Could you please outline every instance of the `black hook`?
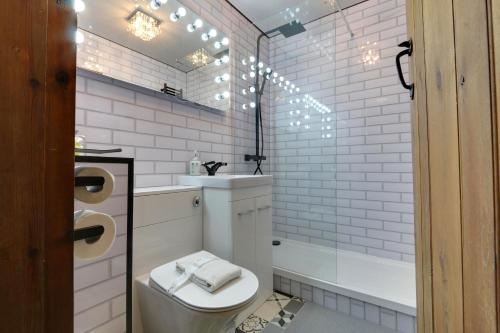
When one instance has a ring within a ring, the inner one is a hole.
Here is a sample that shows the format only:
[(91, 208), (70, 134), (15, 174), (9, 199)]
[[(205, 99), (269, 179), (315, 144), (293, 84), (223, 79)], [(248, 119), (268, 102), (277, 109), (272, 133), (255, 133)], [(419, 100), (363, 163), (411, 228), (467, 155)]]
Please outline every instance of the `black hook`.
[(401, 57), (405, 56), (406, 55), (411, 56), (413, 52), (413, 44), (411, 39), (409, 40), (401, 43), (397, 46), (407, 48), (396, 55), (396, 64), (399, 78), (404, 88), (409, 90), (411, 100), (412, 99), (413, 101), (414, 95), (414, 85), (413, 83), (409, 84), (406, 83), (402, 70), (401, 65)]

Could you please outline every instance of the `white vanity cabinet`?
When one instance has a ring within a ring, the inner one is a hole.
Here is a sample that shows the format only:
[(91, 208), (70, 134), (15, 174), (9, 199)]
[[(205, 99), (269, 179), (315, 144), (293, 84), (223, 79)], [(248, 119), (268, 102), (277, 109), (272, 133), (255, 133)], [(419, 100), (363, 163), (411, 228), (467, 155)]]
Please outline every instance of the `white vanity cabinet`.
[(213, 177), (203, 176), (199, 177), (184, 176), (179, 178), (179, 182), (183, 185), (195, 185), (203, 187), (203, 248), (208, 251), (220, 257), (250, 270), (258, 276), (260, 285), (260, 297), (267, 297), (271, 295), (273, 286), (272, 249), (272, 176), (217, 176)]

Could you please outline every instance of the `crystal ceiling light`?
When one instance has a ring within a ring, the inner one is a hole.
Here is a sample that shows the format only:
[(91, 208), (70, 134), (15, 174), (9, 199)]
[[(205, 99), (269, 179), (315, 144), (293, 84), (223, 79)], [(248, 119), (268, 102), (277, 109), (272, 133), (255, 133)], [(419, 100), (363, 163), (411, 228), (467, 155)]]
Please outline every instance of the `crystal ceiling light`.
[(192, 64), (197, 67), (204, 66), (208, 64), (211, 58), (209, 54), (206, 50), (202, 48), (194, 52), (188, 56)]
[(137, 9), (127, 18), (128, 24), (127, 31), (145, 41), (149, 41), (157, 37), (161, 32), (160, 26), (161, 22), (157, 19), (151, 16), (139, 9)]

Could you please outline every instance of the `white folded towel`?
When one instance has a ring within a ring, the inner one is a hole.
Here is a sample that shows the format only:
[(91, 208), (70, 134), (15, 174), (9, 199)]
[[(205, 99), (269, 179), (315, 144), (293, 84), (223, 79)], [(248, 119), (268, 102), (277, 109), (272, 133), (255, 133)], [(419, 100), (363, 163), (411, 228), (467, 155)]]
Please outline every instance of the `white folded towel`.
[(234, 279), (235, 279), (241, 276), (241, 268), (225, 260), (219, 258), (205, 251), (202, 251), (180, 259), (176, 263), (176, 270), (181, 273), (192, 272), (191, 280), (200, 287), (212, 293)]

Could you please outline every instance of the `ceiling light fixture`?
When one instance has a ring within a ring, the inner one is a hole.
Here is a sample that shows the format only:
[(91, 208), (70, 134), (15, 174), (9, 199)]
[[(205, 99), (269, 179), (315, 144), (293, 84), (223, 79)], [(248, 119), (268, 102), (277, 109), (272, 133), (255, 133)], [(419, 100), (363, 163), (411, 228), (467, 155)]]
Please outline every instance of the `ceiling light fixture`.
[(79, 30), (76, 30), (75, 33), (75, 40), (76, 44), (82, 44), (84, 42), (85, 38), (84, 34)]
[(78, 13), (82, 12), (86, 9), (86, 5), (84, 1), (82, 0), (75, 0), (74, 3), (74, 9), (76, 13)]
[(153, 39), (158, 36), (161, 32), (160, 25), (161, 21), (149, 15), (138, 8), (131, 14), (127, 20), (128, 24), (127, 30), (134, 35), (145, 41), (149, 41)]
[(215, 64), (217, 66), (222, 66), (220, 65), (228, 63), (230, 59), (228, 55), (223, 55), (225, 56), (220, 57), (222, 58), (216, 59)]
[(196, 19), (194, 22), (194, 23), (188, 25), (187, 28), (188, 32), (193, 32), (202, 27), (203, 27), (203, 21), (200, 19)]
[(152, 0), (150, 3), (150, 8), (154, 10), (156, 10), (160, 8), (160, 7), (168, 2), (168, 0)]
[(210, 29), (208, 33), (203, 33), (201, 37), (201, 38), (203, 41), (207, 41), (212, 38), (215, 38), (217, 35), (218, 34), (216, 30), (212, 28), (213, 29)]
[(185, 17), (187, 13), (187, 10), (183, 7), (179, 7), (176, 12), (170, 14), (170, 19), (172, 22), (176, 22), (183, 17)]
[(211, 58), (210, 54), (204, 49), (203, 48), (194, 52), (188, 56), (192, 64), (197, 67), (204, 66), (208, 64)]

